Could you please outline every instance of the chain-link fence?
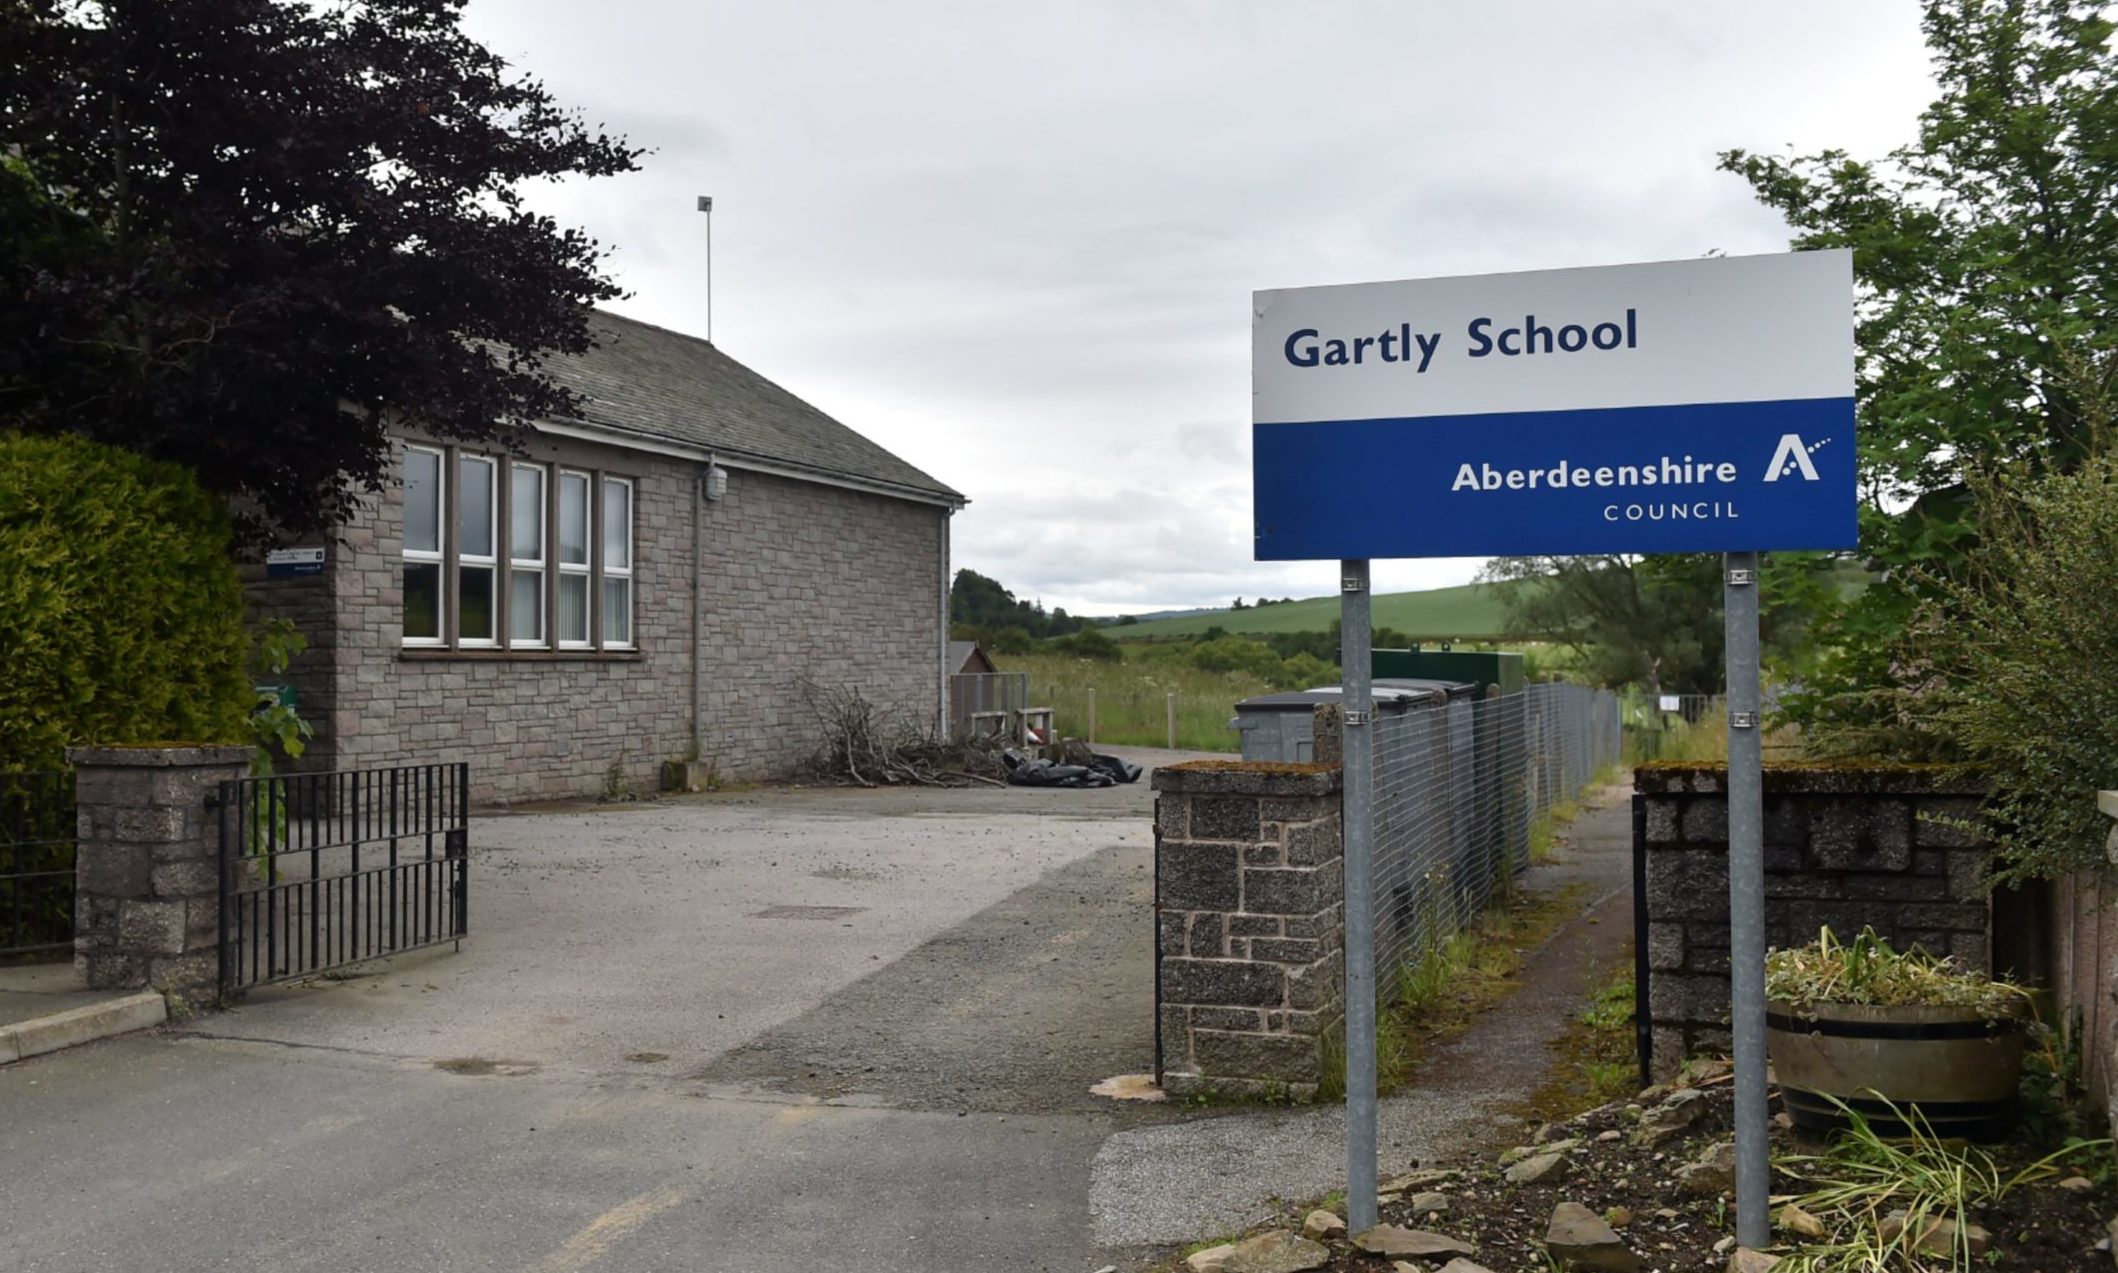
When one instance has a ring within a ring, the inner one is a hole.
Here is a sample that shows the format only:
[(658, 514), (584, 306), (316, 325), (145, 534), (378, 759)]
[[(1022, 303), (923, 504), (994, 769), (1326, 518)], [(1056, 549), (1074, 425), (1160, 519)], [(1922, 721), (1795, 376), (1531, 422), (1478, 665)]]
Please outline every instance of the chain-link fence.
[(1028, 675), (1017, 673), (959, 674), (949, 677), (950, 733), (957, 738), (985, 735), (1016, 737), (1019, 733), (1019, 715), (1030, 707)]
[(1505, 696), (1419, 706), (1374, 715), (1374, 905), (1378, 996), (1385, 1004), (1397, 996), (1400, 970), (1467, 925), (1530, 859), (1533, 829), (1555, 806), (1575, 799), (1601, 771), (1621, 762), (1620, 701), (1609, 692), (1562, 684), (1542, 684)]

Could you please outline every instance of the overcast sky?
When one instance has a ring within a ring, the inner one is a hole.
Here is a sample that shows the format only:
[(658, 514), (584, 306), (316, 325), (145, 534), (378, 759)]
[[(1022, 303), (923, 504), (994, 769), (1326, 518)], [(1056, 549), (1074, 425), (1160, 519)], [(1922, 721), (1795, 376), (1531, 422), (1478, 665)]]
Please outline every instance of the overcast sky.
[[(471, 31), (587, 114), (653, 149), (639, 174), (549, 189), (539, 206), (613, 244), (625, 314), (699, 334), (706, 330), (706, 226), (694, 196), (713, 195), (713, 335), (724, 350), (972, 497), (956, 520), (954, 561), (1072, 612), (1119, 613), (1330, 591), (1334, 566), (1250, 561), (1248, 295), (1255, 289), (1784, 249), (1787, 230), (1713, 163), (1718, 149), (1844, 149), (1866, 157), (1907, 140), (1932, 88), (1910, 1), (1440, 3), (1210, 3), (1205, 0), (741, 0), (471, 0)], [(1392, 590), (1466, 581), (1475, 560), (1377, 562), (1377, 587)]]

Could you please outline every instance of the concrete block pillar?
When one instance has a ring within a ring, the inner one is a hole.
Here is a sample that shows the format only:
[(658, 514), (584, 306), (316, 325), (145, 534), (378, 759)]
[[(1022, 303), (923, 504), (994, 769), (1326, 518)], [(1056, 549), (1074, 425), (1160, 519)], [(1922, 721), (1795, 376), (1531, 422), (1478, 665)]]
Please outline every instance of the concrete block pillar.
[(186, 1004), (212, 1001), (218, 994), (219, 818), (209, 803), (221, 782), (246, 775), (252, 750), (241, 746), (69, 748), (68, 759), (75, 767), (77, 834), (75, 964), (87, 986), (100, 989), (153, 989)]
[(1309, 1097), (1323, 1078), (1327, 1046), (1344, 1027), (1343, 874), (1339, 768), (1331, 766), (1205, 761), (1156, 770), (1159, 1080), (1173, 1096), (1205, 1091)]

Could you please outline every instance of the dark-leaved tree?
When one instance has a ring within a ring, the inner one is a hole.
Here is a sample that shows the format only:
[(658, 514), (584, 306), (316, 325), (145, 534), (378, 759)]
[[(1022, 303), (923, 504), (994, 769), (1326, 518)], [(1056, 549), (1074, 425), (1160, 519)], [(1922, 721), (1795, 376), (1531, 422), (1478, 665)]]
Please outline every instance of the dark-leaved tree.
[(620, 294), (601, 269), (605, 248), (524, 205), (525, 183), (632, 170), (640, 152), (588, 123), (460, 30), (461, 0), (5, 0), (0, 6), (0, 353), (0, 426), (82, 434), (187, 465), (258, 525), (307, 532), (332, 526), (386, 477), (386, 421), (394, 413), (429, 433), (464, 439), (492, 438), (532, 419), (578, 414), (577, 399), (541, 373), (541, 355), (587, 347), (587, 307)]

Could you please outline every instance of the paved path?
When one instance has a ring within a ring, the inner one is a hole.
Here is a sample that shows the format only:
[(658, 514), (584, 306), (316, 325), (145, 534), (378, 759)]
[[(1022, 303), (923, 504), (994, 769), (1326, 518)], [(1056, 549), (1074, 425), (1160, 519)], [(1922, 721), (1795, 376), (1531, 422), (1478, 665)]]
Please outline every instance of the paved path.
[[(462, 951), (402, 959), (375, 976), (253, 994), (239, 1010), (0, 1069), (0, 1270), (431, 1270), (953, 1273), (1078, 1273), (1142, 1266), (1148, 1243), (1184, 1241), (1255, 1216), (1268, 1194), (1322, 1193), (1337, 1181), (1339, 1143), (1330, 1112), (1218, 1114), (1178, 1125), (1185, 1112), (1088, 1098), (1088, 1083), (1152, 1066), (1150, 793), (1144, 785), (1105, 792), (783, 792), (482, 820), (474, 849), (473, 934)], [(1460, 1142), (1543, 1067), (1534, 1043), (1581, 1002), (1578, 970), (1534, 984), (1464, 1042), (1476, 1083), (1394, 1102), (1384, 1145), (1404, 1159)], [(1609, 879), (1607, 813), (1590, 818), (1567, 874)], [(1621, 914), (1608, 913), (1595, 942), (1625, 937)], [(1555, 948), (1577, 954), (1592, 934), (1584, 926)]]
[[(1409, 1089), (1381, 1103), (1378, 1126), (1382, 1176), (1506, 1139), (1521, 1122), (1510, 1109), (1542, 1085), (1552, 1064), (1548, 1045), (1562, 1035), (1594, 989), (1623, 967), (1631, 948), (1630, 811), (1625, 792), (1608, 791), (1574, 824), (1555, 860), (1525, 877), (1532, 892), (1580, 888), (1587, 909), (1553, 936), (1525, 969), (1523, 987), (1454, 1041), (1434, 1051)], [(1344, 1186), (1344, 1110), (1323, 1108), (1219, 1118), (1120, 1132), (1102, 1147), (1094, 1165), (1091, 1200), (1097, 1241), (1114, 1247), (1188, 1242), (1236, 1231), (1272, 1216), (1275, 1200), (1303, 1201)]]

